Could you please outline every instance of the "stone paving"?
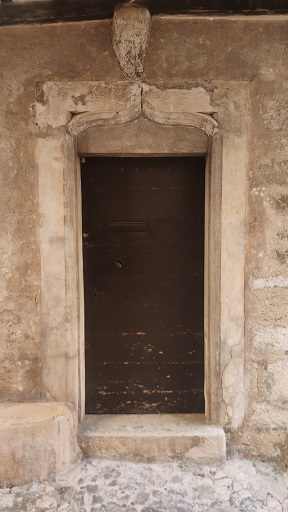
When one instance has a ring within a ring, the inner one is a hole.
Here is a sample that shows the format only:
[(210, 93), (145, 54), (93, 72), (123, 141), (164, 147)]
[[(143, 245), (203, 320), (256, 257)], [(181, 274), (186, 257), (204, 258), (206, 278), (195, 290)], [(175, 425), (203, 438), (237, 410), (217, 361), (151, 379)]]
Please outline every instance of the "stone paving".
[(219, 466), (201, 466), (185, 463), (147, 464), (88, 459), (83, 461), (68, 472), (58, 477), (56, 482), (35, 483), (17, 487), (0, 489), (0, 510), (7, 512), (17, 511), (24, 512), (42, 511), (89, 512), (103, 511), (112, 512), (120, 511), (131, 512), (202, 512), (210, 510), (216, 512), (233, 511), (251, 511), (288, 512), (288, 472), (271, 464), (239, 460), (230, 460)]

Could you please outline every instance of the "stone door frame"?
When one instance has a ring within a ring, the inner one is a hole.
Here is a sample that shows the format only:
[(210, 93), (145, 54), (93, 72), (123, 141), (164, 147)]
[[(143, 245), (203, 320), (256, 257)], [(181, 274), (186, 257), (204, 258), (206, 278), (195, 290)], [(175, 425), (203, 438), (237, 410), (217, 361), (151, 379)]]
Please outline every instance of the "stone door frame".
[[(245, 82), (221, 82), (198, 85), (189, 89), (166, 89), (126, 82), (111, 84), (100, 82), (47, 82), (39, 86), (40, 93), (34, 108), (35, 121), (40, 129), (37, 144), (37, 158), (39, 169), (39, 194), (41, 265), (41, 330), (43, 394), (46, 400), (73, 403), (82, 420), (85, 408), (84, 311), (81, 216), (80, 154), (99, 155), (111, 155), (115, 149), (113, 134), (116, 130), (121, 143), (118, 149), (122, 155), (138, 154), (141, 135), (141, 119), (161, 132), (161, 139), (167, 137), (166, 149), (163, 154), (192, 155), (207, 154), (205, 205), (205, 388), (206, 416), (209, 423), (238, 428), (244, 420), (244, 269), (247, 146), (246, 135), (247, 103), (247, 87)], [(153, 139), (139, 152), (151, 156), (159, 154), (158, 143)], [(171, 138), (176, 141), (183, 135), (183, 130), (192, 136), (180, 148), (170, 142)], [(125, 142), (127, 131), (133, 125), (134, 139)]]

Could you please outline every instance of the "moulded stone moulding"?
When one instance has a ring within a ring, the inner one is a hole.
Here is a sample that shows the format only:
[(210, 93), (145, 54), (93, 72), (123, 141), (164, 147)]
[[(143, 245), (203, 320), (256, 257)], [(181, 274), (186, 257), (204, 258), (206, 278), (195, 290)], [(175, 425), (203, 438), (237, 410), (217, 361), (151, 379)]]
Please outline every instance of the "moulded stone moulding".
[(133, 4), (119, 6), (115, 11), (112, 24), (112, 42), (115, 53), (121, 68), (125, 76), (130, 79), (139, 79), (143, 73), (146, 50), (150, 34), (151, 18), (149, 11), (146, 8)]
[[(199, 154), (199, 139), (207, 160), (207, 243), (210, 248), (205, 264), (206, 279), (205, 298), (205, 341), (206, 345), (205, 380), (206, 416), (211, 424), (236, 428), (242, 425), (245, 411), (244, 388), (244, 279), (245, 243), (245, 195), (239, 194), (239, 190), (245, 190), (247, 170), (247, 133), (246, 129), (248, 88), (246, 83), (219, 82), (183, 89), (161, 89), (138, 83), (118, 82), (110, 85), (103, 82), (45, 83), (38, 101), (41, 109), (40, 120), (45, 127), (52, 122), (58, 127), (63, 121), (66, 108), (66, 132), (50, 129), (49, 136), (40, 135), (37, 147), (37, 157), (39, 168), (39, 196), (40, 210), (43, 214), (41, 228), (41, 255), (42, 353), (43, 385), (46, 399), (73, 403), (82, 419), (84, 414), (85, 380), (84, 327), (84, 312), (81, 240), (81, 189), (78, 141), (88, 134), (90, 153), (111, 154), (111, 144), (102, 143), (103, 139), (115, 137), (115, 130), (120, 141), (125, 140), (131, 133), (128, 154), (139, 151), (139, 141), (143, 135), (142, 124), (148, 119), (163, 126), (161, 137), (166, 137), (165, 151), (173, 154), (174, 140), (179, 137), (179, 128), (191, 129), (191, 137), (180, 150), (180, 154)], [(150, 137), (146, 154), (158, 154), (159, 147)], [(97, 129), (97, 141), (91, 146), (92, 131)], [(201, 137), (194, 137), (197, 131), (206, 138), (204, 146)], [(217, 112), (219, 127), (212, 115)], [(122, 143), (117, 149), (123, 152)], [(102, 124), (103, 134), (98, 133)], [(56, 296), (58, 308), (54, 308)]]
[(1, 419), (0, 430), (1, 441), (0, 446), (0, 486), (16, 485), (49, 478), (57, 473), (67, 469), (80, 458), (80, 452), (77, 442), (77, 414), (75, 410), (69, 403), (48, 403), (18, 403), (0, 404), (0, 415)]
[(79, 114), (72, 118), (68, 125), (69, 132), (74, 136), (86, 129), (96, 127), (94, 126), (113, 125), (117, 125), (126, 123), (135, 119), (140, 115), (140, 110), (134, 108), (134, 104), (123, 111), (117, 112), (103, 112), (96, 115), (93, 113), (87, 113)]
[(93, 114), (93, 118), (99, 114), (102, 124), (106, 122), (126, 122), (136, 117), (141, 113), (141, 86), (136, 83), (133, 84), (125, 82), (110, 83), (100, 82), (50, 82), (48, 81), (40, 86), (38, 93), (38, 99), (32, 107), (34, 115), (34, 121), (41, 128), (45, 128), (48, 126), (55, 128), (67, 125), (74, 115), (81, 114)]
[(192, 126), (205, 132), (211, 138), (217, 129), (217, 123), (211, 115), (217, 111), (210, 103), (210, 98), (208, 93), (202, 88), (198, 87), (190, 90), (172, 89), (160, 90), (154, 87), (150, 87), (144, 86), (143, 91), (142, 106), (144, 115), (152, 120), (161, 124), (172, 125)]

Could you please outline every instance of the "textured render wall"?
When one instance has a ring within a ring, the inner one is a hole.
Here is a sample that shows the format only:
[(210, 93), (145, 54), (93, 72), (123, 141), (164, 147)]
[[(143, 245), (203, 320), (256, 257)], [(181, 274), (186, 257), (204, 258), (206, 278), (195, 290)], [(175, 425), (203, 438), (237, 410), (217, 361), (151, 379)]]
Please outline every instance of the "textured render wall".
[(122, 75), (115, 61), (110, 39), (110, 22), (101, 23), (57, 25), (58, 26), (0, 27), (0, 89), (1, 93), (0, 114), (0, 160), (1, 164), (0, 237), (1, 266), (0, 276), (1, 316), (0, 326), (1, 332), (0, 357), (1, 361), (0, 378), (0, 401), (17, 401), (38, 400), (41, 396), (40, 293), (40, 260), (39, 235), (38, 178), (35, 158), (36, 138), (39, 134), (39, 129), (33, 124), (30, 107), (35, 100), (36, 83), (49, 79), (70, 80), (101, 80), (102, 76), (121, 81)]
[[(288, 102), (287, 98), (288, 54), (288, 18), (218, 19), (183, 19), (176, 21), (159, 17), (154, 20), (144, 78), (148, 83), (156, 81), (180, 86), (195, 80), (248, 80), (249, 90), (248, 141), (249, 147), (249, 170), (247, 196), (247, 218), (245, 331), (246, 367), (245, 379), (246, 397), (246, 419), (244, 428), (230, 434), (231, 452), (268, 458), (278, 457), (282, 451), (288, 422), (288, 351), (288, 237), (287, 224), (288, 202), (287, 196), (288, 174)], [(231, 126), (232, 131), (237, 130), (237, 126)]]
[[(180, 87), (185, 84), (200, 80), (248, 81), (249, 91), (248, 141), (249, 147), (249, 169), (247, 195), (247, 230), (245, 288), (245, 355), (246, 419), (244, 428), (230, 433), (231, 452), (277, 459), (282, 451), (288, 422), (288, 351), (288, 237), (287, 224), (288, 202), (287, 196), (288, 174), (288, 99), (287, 79), (288, 73), (288, 18), (272, 17), (245, 20), (238, 17), (227, 19), (173, 19), (157, 17), (153, 23), (144, 80), (149, 83), (159, 82)], [(232, 131), (237, 130), (237, 126), (231, 126)]]
[[(246, 421), (242, 430), (230, 433), (231, 445), (236, 452), (277, 458), (284, 445), (285, 430), (288, 420), (287, 399), (288, 302), (287, 298), (288, 276), (287, 188), (288, 174), (288, 106), (287, 93), (288, 49), (288, 17), (225, 18), (213, 19), (182, 17), (178, 19), (158, 16), (153, 19), (143, 78), (149, 85), (183, 88), (198, 84), (209, 88), (209, 81), (247, 81), (249, 88), (248, 140), (250, 153), (247, 198), (246, 315), (245, 341), (246, 359)], [(113, 52), (110, 37), (110, 21), (58, 24), (60, 25), (20, 27), (2, 27), (0, 31), (1, 105), (0, 109), (1, 125), (1, 197), (0, 208), (1, 258), (1, 361), (0, 378), (2, 382), (0, 400), (23, 401), (39, 399), (41, 395), (40, 273), (38, 187), (35, 157), (36, 138), (48, 135), (47, 130), (33, 124), (30, 107), (35, 101), (36, 82), (48, 81), (118, 81), (124, 78)], [(237, 125), (233, 124), (230, 130), (237, 134)], [(218, 108), (221, 108), (221, 98), (217, 98)], [(224, 106), (220, 115), (226, 116)]]

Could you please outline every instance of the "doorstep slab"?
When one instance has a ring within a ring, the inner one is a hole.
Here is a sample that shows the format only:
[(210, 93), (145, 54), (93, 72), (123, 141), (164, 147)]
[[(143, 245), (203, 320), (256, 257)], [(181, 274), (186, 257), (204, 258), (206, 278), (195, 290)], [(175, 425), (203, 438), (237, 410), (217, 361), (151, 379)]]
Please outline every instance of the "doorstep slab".
[(226, 444), (224, 431), (221, 427), (208, 425), (204, 415), (192, 414), (160, 414), (158, 415), (86, 415), (79, 429), (78, 436), (79, 445), (86, 457), (148, 462), (162, 462), (177, 460), (182, 460), (200, 463), (222, 462), (226, 455)]
[(1, 403), (0, 408), (0, 486), (17, 485), (50, 478), (67, 469), (79, 458), (79, 448), (77, 444), (77, 415), (75, 410), (70, 404), (60, 403)]

